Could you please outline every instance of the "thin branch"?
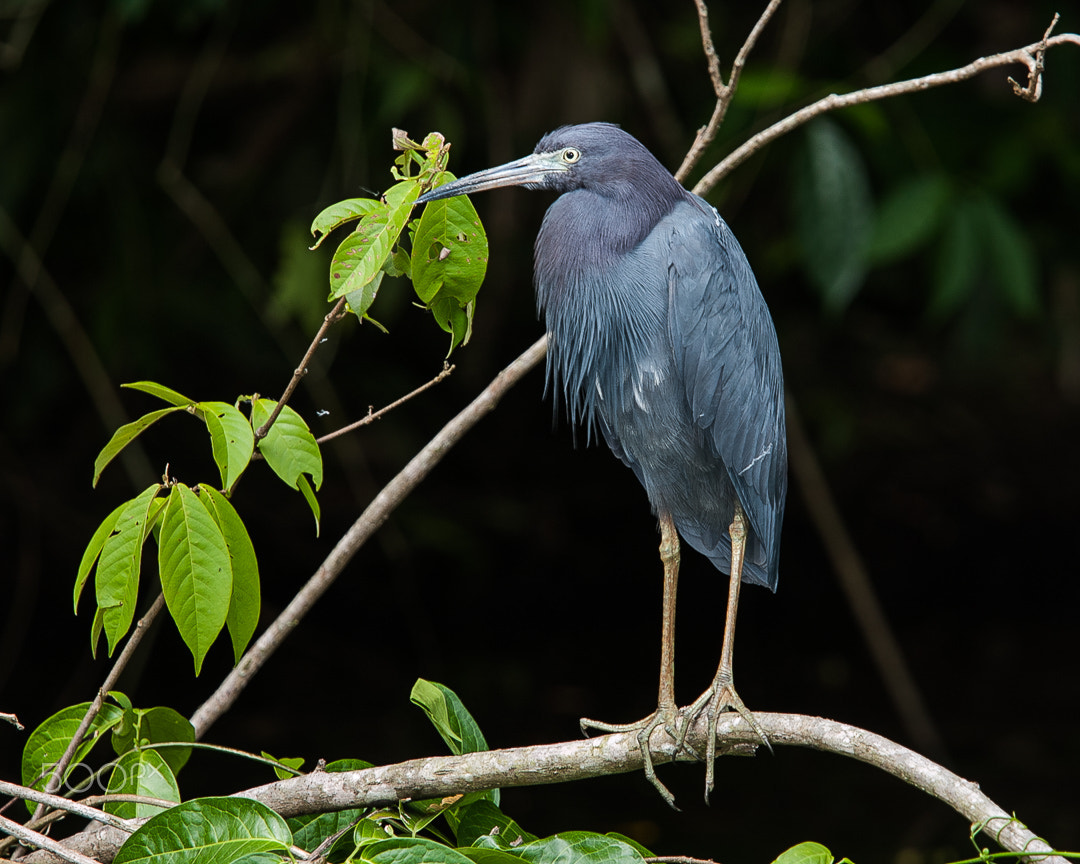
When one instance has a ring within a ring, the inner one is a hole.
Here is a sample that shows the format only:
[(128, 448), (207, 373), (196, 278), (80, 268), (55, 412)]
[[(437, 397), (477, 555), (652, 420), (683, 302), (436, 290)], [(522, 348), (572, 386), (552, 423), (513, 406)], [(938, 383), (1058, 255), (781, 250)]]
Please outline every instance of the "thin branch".
[[(339, 773), (317, 772), (240, 791), (236, 795), (257, 800), (286, 817), (389, 804), (408, 799), (418, 800), (500, 788), (546, 785), (640, 771), (643, 763), (635, 732), (565, 742), (453, 756), (419, 758), (393, 765)], [(799, 746), (852, 758), (881, 769), (944, 802), (1005, 850), (1039, 856), (1048, 864), (1064, 864), (1051, 847), (984, 794), (977, 786), (913, 751), (866, 730), (822, 718), (790, 714), (758, 713), (754, 715), (774, 745)], [(721, 751), (742, 753), (760, 742), (755, 732), (736, 714), (728, 712), (721, 716), (718, 729)], [(111, 842), (118, 848), (125, 835), (115, 829), (101, 828), (94, 840), (83, 834), (69, 841), (75, 850), (96, 841), (98, 849)], [(660, 727), (650, 742), (657, 765), (675, 761), (675, 745)], [(691, 729), (686, 740), (693, 749), (704, 752), (708, 719), (702, 716)], [(38, 854), (30, 857), (33, 862), (53, 860)], [(693, 761), (684, 751), (676, 761)]]
[(19, 721), (16, 714), (10, 713), (0, 713), (0, 721), (4, 721), (13, 725), (18, 731), (22, 731), (24, 727)]
[[(0, 781), (0, 794), (34, 802), (90, 820), (105, 823), (130, 833), (135, 829), (127, 821), (89, 805), (84, 801), (73, 801), (64, 797), (1, 780)], [(96, 796), (103, 799), (109, 796)], [(174, 805), (169, 801), (169, 807)]]
[[(51, 853), (59, 859), (70, 864), (101, 864), (95, 860), (69, 848), (65, 845), (5, 817), (0, 816), (0, 831), (18, 839), (24, 845), (37, 848)], [(33, 856), (26, 860), (32, 860)]]
[(346, 434), (380, 419), (388, 413), (414, 398), (447, 378), (454, 371), (455, 367), (444, 362), (443, 368), (437, 376), (391, 403), (376, 411), (369, 409), (369, 413), (359, 420), (346, 426), (318, 438), (317, 443), (321, 444)]
[(1044, 61), (1048, 40), (1054, 28), (1060, 19), (1060, 15), (1056, 12), (1035, 52), (1034, 65), (1029, 68), (1029, 79), (1026, 86), (1022, 86), (1011, 77), (1007, 79), (1013, 88), (1014, 94), (1032, 103), (1037, 102), (1041, 96), (1042, 86), (1042, 76), (1045, 66)]
[[(58, 790), (65, 772), (94, 719), (100, 711), (108, 692), (114, 688), (118, 679), (151, 625), (165, 604), (163, 595), (159, 594), (150, 608), (139, 620), (121, 652), (83, 717), (64, 753), (55, 765), (53, 772), (45, 788), (46, 793), (54, 793)], [(44, 804), (39, 803), (32, 818), (39, 819), (45, 808)]]
[(435, 436), (375, 498), (339, 541), (321, 565), (278, 617), (264, 632), (212, 695), (200, 706), (191, 719), (198, 739), (231, 706), (254, 674), (258, 671), (333, 582), (359, 549), (386, 520), (390, 514), (427, 475), (472, 426), (493, 409), (508, 390), (541, 360), (548, 348), (545, 335), (508, 366), (462, 411)]
[(315, 353), (324, 340), (325, 334), (331, 326), (339, 321), (347, 314), (345, 310), (346, 298), (342, 297), (324, 318), (323, 322), (309, 346), (286, 388), (266, 422), (255, 431), (255, 439), (259, 440), (265, 437), (285, 405), (291, 397), (302, 378), (307, 374), (310, 363)]
[(1030, 76), (1028, 87), (1035, 93), (1040, 92), (1037, 77), (1041, 78), (1041, 69), (1038, 59), (1039, 53), (1051, 47), (1066, 44), (1080, 45), (1080, 35), (1069, 33), (1052, 37), (1031, 45), (978, 59), (963, 67), (890, 84), (863, 89), (844, 94), (831, 94), (801, 109), (753, 136), (717, 164), (697, 183), (692, 191), (699, 195), (706, 195), (719, 180), (769, 143), (820, 115), (838, 109), (922, 91), (967, 80), (989, 69), (1014, 64), (1022, 64), (1028, 67)]
[(736, 57), (727, 83), (723, 83), (718, 56), (712, 39), (705, 0), (695, 0), (698, 15), (703, 47), (707, 60), (710, 76), (717, 99), (712, 115), (706, 126), (699, 130), (692, 145), (674, 176), (679, 182), (683, 182), (700, 159), (717, 134), (736, 91), (744, 66), (760, 35), (783, 0), (771, 0), (751, 31)]

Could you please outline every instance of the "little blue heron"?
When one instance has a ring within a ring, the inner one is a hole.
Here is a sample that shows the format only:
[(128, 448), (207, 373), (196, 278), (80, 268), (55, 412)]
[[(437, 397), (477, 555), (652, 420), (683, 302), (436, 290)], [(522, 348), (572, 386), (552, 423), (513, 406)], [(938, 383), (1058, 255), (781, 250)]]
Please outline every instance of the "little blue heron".
[[(613, 453), (636, 473), (659, 520), (664, 581), (660, 685), (657, 711), (638, 723), (614, 724), (582, 719), (582, 730), (636, 731), (648, 778), (670, 804), (674, 798), (655, 775), (649, 739), (661, 726), (682, 749), (688, 727), (708, 707), (706, 800), (713, 785), (717, 719), (722, 710), (736, 709), (766, 745), (766, 736), (733, 687), (733, 642), (740, 582), (777, 588), (779, 543), (788, 480), (782, 369), (775, 328), (744, 252), (717, 210), (685, 189), (639, 141), (613, 124), (591, 123), (560, 128), (544, 136), (530, 156), (447, 183), (419, 197), (419, 203), (511, 185), (561, 193), (546, 212), (535, 246), (535, 286), (538, 310), (545, 318), (549, 341), (547, 368), (549, 386), (562, 391), (571, 421), (600, 431)], [(674, 621), (680, 550), (679, 535), (731, 578), (720, 665), (710, 688), (680, 712), (674, 697)]]

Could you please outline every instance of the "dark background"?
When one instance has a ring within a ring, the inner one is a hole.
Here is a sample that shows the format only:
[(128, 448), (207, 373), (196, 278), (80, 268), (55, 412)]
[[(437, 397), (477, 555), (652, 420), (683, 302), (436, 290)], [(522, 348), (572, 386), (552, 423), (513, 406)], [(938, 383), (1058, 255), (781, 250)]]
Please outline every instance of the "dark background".
[[(199, 425), (176, 417), (144, 436), (142, 455), (112, 466), (91, 491), (92, 461), (117, 424), (160, 406), (119, 383), (151, 378), (200, 400), (280, 393), (325, 310), (327, 255), (305, 252), (309, 220), (326, 204), (389, 186), (390, 127), (447, 134), (459, 175), (518, 157), (555, 125), (598, 119), (622, 123), (674, 170), (713, 105), (692, 3), (282, 2), (115, 3), (24, 5), (25, 18), (0, 21), (1, 390), (0, 706), (31, 728), (61, 707), (91, 698), (108, 665), (88, 657), (89, 602), (73, 620), (69, 593), (82, 549), (102, 517), (165, 470), (190, 484), (217, 478)], [(979, 270), (974, 292), (948, 315), (932, 315), (938, 246), (870, 271), (849, 307), (828, 315), (803, 266), (793, 213), (803, 135), (797, 132), (750, 160), (710, 195), (745, 246), (777, 323), (788, 387), (946, 747), (945, 762), (1062, 849), (1080, 847), (1076, 530), (1080, 391), (1080, 110), (1080, 51), (1066, 46), (1049, 54), (1044, 99), (1034, 106), (1014, 98), (1001, 69), (956, 86), (836, 115), (858, 150), (876, 197), (922, 171), (943, 172), (963, 194), (989, 195), (1011, 214), (1036, 262), (1038, 306), (1024, 317), (1008, 305), (991, 266)], [(212, 742), (314, 760), (357, 757), (383, 764), (444, 749), (407, 694), (418, 675), (456, 689), (496, 748), (574, 738), (579, 715), (628, 722), (655, 706), (660, 600), (656, 526), (637, 481), (602, 448), (574, 447), (534, 371), (458, 446), (367, 546), (207, 738)], [(701, 804), (702, 768), (683, 765), (661, 770), (685, 811), (671, 813), (639, 775), (504, 793), (503, 808), (531, 832), (623, 830), (661, 853), (764, 862), (799, 840), (814, 839), (858, 861), (936, 861), (968, 856), (967, 825), (943, 805), (868, 767), (834, 756), (785, 748), (770, 757), (722, 760), (711, 808)], [(326, 446), (320, 538), (302, 499), (256, 469), (234, 496), (259, 550), (268, 624), (386, 480), (540, 332), (533, 313), (530, 247), (548, 198), (512, 189), (475, 199), (490, 232), (491, 262), (470, 345), (455, 352), (450, 380), (371, 427)], [(744, 92), (701, 170), (772, 120), (818, 96), (944, 69), (1037, 40), (1056, 9), (1063, 33), (1080, 27), (1076, 4), (941, 1), (933, 5), (794, 1), (783, 6), (751, 59)], [(743, 591), (737, 655), (739, 691), (752, 709), (826, 715), (912, 744), (879, 678), (793, 480), (785, 524), (780, 592)], [(391, 335), (348, 322), (335, 328), (294, 404), (321, 434), (392, 400), (437, 373), (449, 341), (401, 286), (386, 283), (372, 311)], [(684, 560), (679, 628), (678, 698), (690, 702), (710, 680), (718, 658), (727, 581), (692, 552)], [(139, 705), (167, 704), (188, 715), (212, 692), (232, 662), (226, 641), (214, 647), (198, 680), (172, 624), (165, 623), (121, 686)], [(269, 778), (246, 764), (211, 755), (196, 757), (181, 777), (184, 795), (223, 794)], [(759, 12), (758, 4), (713, 3), (713, 33), (725, 70)], [(0, 776), (15, 779), (24, 736), (0, 726)], [(117, 418), (86, 382), (95, 362), (127, 416)], [(43, 260), (44, 273), (15, 275), (27, 236)]]

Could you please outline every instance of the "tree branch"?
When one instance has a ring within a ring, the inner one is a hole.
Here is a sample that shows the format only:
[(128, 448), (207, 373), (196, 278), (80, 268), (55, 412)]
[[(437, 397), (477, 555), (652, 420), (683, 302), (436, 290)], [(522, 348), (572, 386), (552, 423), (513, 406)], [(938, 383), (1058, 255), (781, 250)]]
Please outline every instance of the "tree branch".
[(780, 4), (781, 0), (771, 0), (746, 39), (735, 60), (727, 83), (723, 83), (719, 60), (711, 35), (706, 0), (694, 0), (697, 9), (704, 53), (708, 64), (709, 74), (717, 99), (712, 115), (706, 126), (699, 130), (691, 147), (674, 176), (680, 183), (684, 182), (692, 169), (700, 160), (721, 126), (729, 106), (734, 97), (743, 68), (761, 33)]
[(339, 541), (321, 565), (278, 617), (262, 634), (217, 689), (199, 708), (191, 718), (197, 737), (201, 737), (215, 720), (231, 706), (252, 676), (256, 673), (314, 604), (330, 586), (359, 549), (387, 519), (392, 511), (401, 503), (469, 429), (494, 408), (505, 393), (527, 372), (535, 366), (546, 353), (547, 341), (545, 335), (508, 366), (461, 412), (446, 425), (379, 493)]
[[(45, 788), (46, 793), (54, 793), (58, 790), (64, 774), (75, 754), (93, 720), (100, 711), (108, 692), (114, 688), (117, 681), (152, 623), (165, 605), (163, 594), (159, 594), (150, 608), (137, 623), (132, 633), (83, 717), (63, 754), (54, 767), (53, 772)], [(37, 819), (42, 815), (45, 805), (40, 803), (32, 818)]]
[(1022, 48), (980, 58), (963, 67), (890, 84), (863, 89), (844, 94), (831, 94), (793, 113), (747, 140), (711, 169), (693, 188), (694, 194), (705, 195), (725, 176), (766, 145), (818, 116), (837, 109), (922, 91), (948, 84), (955, 84), (969, 79), (989, 69), (1014, 64), (1023, 64), (1029, 68), (1029, 82), (1027, 87), (1036, 99), (1039, 92), (1042, 68), (1039, 58), (1046, 49), (1063, 44), (1080, 45), (1080, 35), (1069, 33), (1048, 38)]
[(444, 366), (437, 376), (375, 412), (369, 406), (369, 413), (359, 420), (318, 438), (317, 443), (321, 444), (351, 432), (378, 419), (446, 379), (456, 367), (444, 361)]
[[(588, 739), (454, 756), (420, 758), (392, 765), (339, 773), (317, 772), (248, 789), (235, 794), (257, 800), (286, 817), (383, 805), (407, 799), (419, 800), (498, 788), (545, 785), (641, 771), (643, 764), (635, 733), (620, 733)], [(1064, 859), (1053, 855), (1053, 848), (990, 799), (978, 787), (919, 754), (874, 733), (828, 719), (792, 714), (754, 713), (773, 745), (802, 747), (849, 757), (881, 769), (943, 802), (1005, 850), (1049, 856), (1038, 859), (1049, 864), (1065, 864)], [(736, 713), (723, 714), (717, 730), (721, 752), (746, 752), (761, 741)], [(114, 852), (127, 835), (107, 826), (96, 831), (93, 838), (81, 834), (71, 840), (69, 848), (82, 851), (114, 844)], [(684, 752), (675, 758), (675, 745), (660, 727), (651, 739), (655, 764), (693, 760)], [(686, 740), (694, 749), (704, 752), (708, 718), (702, 716), (691, 729)], [(37, 852), (29, 861), (46, 862), (56, 860)]]

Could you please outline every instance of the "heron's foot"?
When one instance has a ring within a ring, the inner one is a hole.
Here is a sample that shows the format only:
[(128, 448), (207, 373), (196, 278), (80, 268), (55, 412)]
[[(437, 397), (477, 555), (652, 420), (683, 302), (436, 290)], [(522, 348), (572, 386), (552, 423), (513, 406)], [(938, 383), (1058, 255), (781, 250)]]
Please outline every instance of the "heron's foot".
[[(715, 764), (717, 740), (717, 727), (720, 714), (726, 711), (736, 711), (753, 731), (771, 753), (772, 748), (766, 733), (734, 689), (731, 673), (718, 673), (711, 686), (692, 704), (683, 710), (680, 732), (684, 739), (688, 731), (703, 711), (707, 710), (708, 725), (707, 746), (705, 758), (706, 766), (705, 799), (707, 804), (715, 783)], [(692, 752), (683, 739), (676, 739), (676, 748)]]
[(679, 725), (683, 715), (675, 706), (660, 706), (654, 713), (640, 721), (624, 724), (616, 724), (581, 718), (580, 723), (583, 734), (588, 735), (590, 730), (594, 730), (606, 733), (635, 733), (642, 755), (646, 779), (654, 786), (665, 801), (675, 810), (679, 809), (674, 802), (674, 796), (658, 778), (654, 769), (652, 735), (660, 727), (676, 745), (675, 755), (682, 750), (686, 750), (696, 758), (701, 759), (685, 742), (686, 730)]

